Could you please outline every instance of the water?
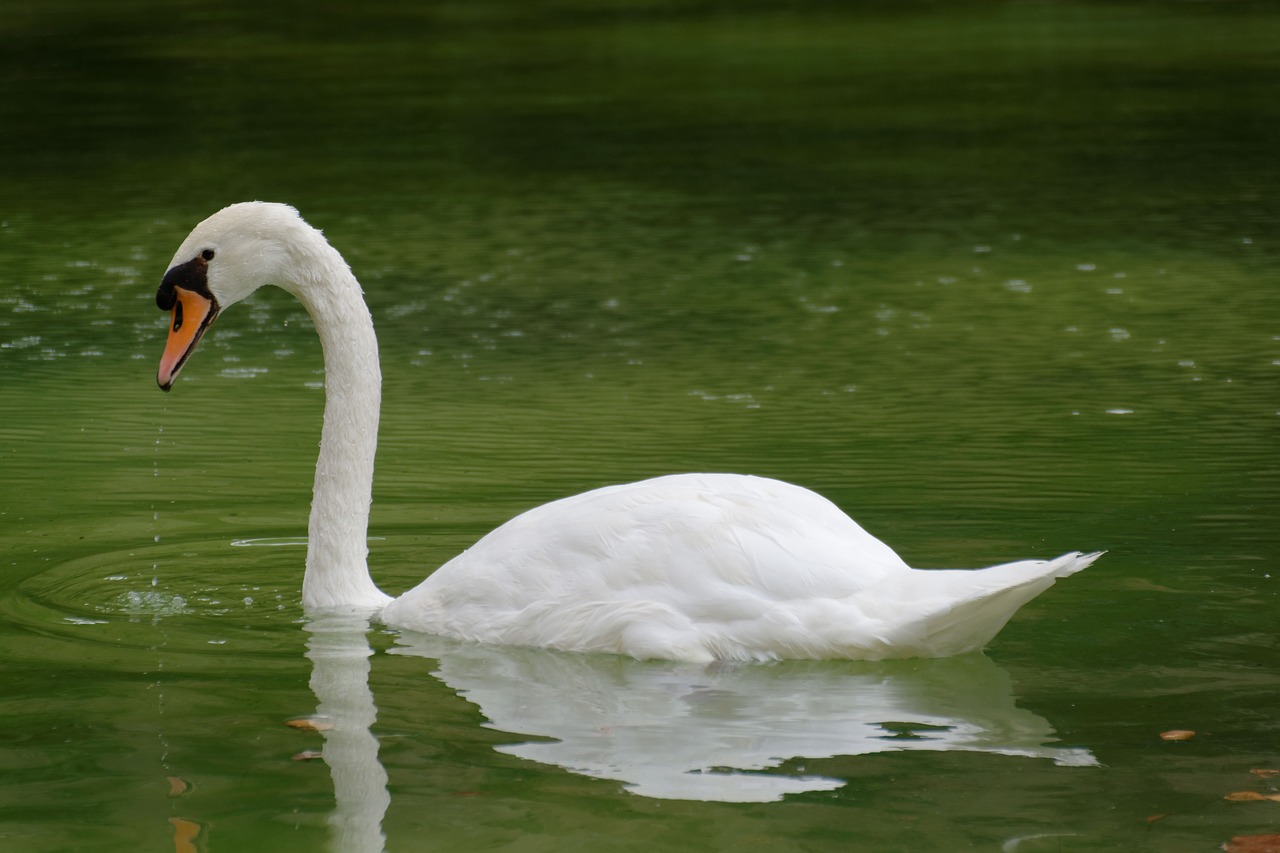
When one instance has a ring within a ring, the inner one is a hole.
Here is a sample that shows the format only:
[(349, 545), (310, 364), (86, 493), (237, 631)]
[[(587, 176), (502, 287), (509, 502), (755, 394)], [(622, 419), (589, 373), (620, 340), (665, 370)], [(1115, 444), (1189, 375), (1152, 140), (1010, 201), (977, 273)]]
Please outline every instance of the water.
[[(16, 7), (1, 28), (0, 418), (0, 850), (320, 850), (418, 849), (1207, 850), (1236, 837), (1280, 832), (1280, 805), (1224, 800), (1233, 791), (1277, 792), (1280, 763), (1276, 450), (1280, 348), (1275, 148), (1280, 20), (1275, 4), (596, 4), (334, 5), (281, 15), (241, 2), (183, 7), (62, 2)], [(596, 485), (682, 470), (735, 470), (785, 478), (825, 493), (916, 566), (972, 566), (1081, 548), (1110, 553), (1022, 610), (983, 656), (953, 660), (706, 668), (455, 646), (353, 625), (308, 624), (298, 604), (306, 513), (322, 401), (319, 350), (304, 312), (281, 292), (263, 293), (225, 313), (168, 396), (153, 387), (165, 320), (151, 299), (174, 250), (196, 220), (246, 197), (291, 201), (341, 249), (364, 284), (380, 336), (386, 388), (370, 542), (375, 579), (397, 593), (518, 510)], [(292, 729), (317, 711), (337, 729)], [(1198, 732), (1189, 742), (1160, 740), (1172, 728)]]

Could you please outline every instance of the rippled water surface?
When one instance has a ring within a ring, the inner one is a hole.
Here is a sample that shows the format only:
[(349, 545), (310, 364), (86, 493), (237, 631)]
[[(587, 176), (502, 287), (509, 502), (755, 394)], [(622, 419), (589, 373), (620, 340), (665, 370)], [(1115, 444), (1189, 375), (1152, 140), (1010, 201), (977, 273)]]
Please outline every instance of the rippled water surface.
[[(286, 15), (245, 3), (58, 3), (19, 5), (0, 31), (0, 731), (0, 850), (519, 850), (1200, 851), (1279, 831), (1280, 703), (1278, 455), (1280, 448), (1280, 98), (1280, 8), (1273, 3), (606, 3), (328, 4)], [(730, 470), (780, 477), (823, 492), (916, 566), (975, 566), (1084, 548), (1109, 554), (1023, 609), (984, 654), (954, 660), (707, 667), (450, 644), (349, 621), (307, 621), (297, 601), (324, 378), (310, 320), (283, 292), (262, 293), (224, 313), (168, 396), (153, 384), (165, 326), (153, 292), (186, 231), (221, 205), (251, 197), (293, 202), (345, 255), (364, 286), (380, 336), (385, 389), (370, 546), (374, 578), (397, 594), (517, 511), (594, 486), (675, 471)]]

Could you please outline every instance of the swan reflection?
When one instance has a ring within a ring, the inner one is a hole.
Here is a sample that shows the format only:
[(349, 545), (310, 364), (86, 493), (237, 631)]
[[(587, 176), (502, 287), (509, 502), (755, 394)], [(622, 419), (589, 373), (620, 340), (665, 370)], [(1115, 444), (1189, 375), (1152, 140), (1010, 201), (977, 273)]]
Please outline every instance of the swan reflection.
[[(499, 751), (590, 777), (619, 781), (632, 793), (655, 798), (735, 802), (768, 802), (795, 793), (838, 789), (845, 780), (803, 772), (803, 760), (907, 750), (970, 751), (1050, 760), (1064, 766), (1094, 766), (1097, 762), (1088, 749), (1054, 746), (1054, 730), (1044, 718), (1016, 706), (1010, 677), (982, 654), (933, 660), (705, 665), (461, 643), (429, 635), (402, 635), (390, 653), (426, 657), (439, 663), (432, 674), (480, 709), (493, 729), (533, 738), (497, 747)], [(328, 613), (314, 617), (306, 627), (314, 690), (324, 741), (324, 756), (333, 780), (337, 806), (330, 818), (334, 849), (348, 853), (384, 850), (385, 840), (381, 825), (390, 801), (377, 738), (371, 732), (377, 710), (370, 688), (369, 618), (365, 615)]]
[(329, 819), (334, 850), (343, 853), (378, 853), (386, 846), (381, 824), (390, 801), (386, 772), (378, 757), (379, 743), (370, 730), (376, 718), (376, 707), (369, 685), (371, 647), (368, 641), (369, 615), (357, 613), (325, 613), (314, 616), (304, 628), (309, 634), (307, 656), (313, 663), (310, 685), (317, 699), (317, 716), (324, 739), (324, 759), (331, 772), (337, 806)]
[(434, 658), (440, 663), (434, 675), (478, 707), (496, 730), (539, 738), (497, 747), (500, 751), (590, 777), (620, 781), (634, 794), (669, 799), (759, 802), (778, 800), (785, 794), (838, 789), (845, 781), (783, 766), (793, 761), (908, 750), (969, 751), (1047, 759), (1067, 767), (1097, 764), (1089, 750), (1049, 745), (1057, 739), (1047, 720), (1015, 705), (1011, 678), (986, 657), (976, 654), (956, 658), (881, 662), (834, 661), (707, 665), (459, 643), (434, 636), (407, 634), (391, 652)]

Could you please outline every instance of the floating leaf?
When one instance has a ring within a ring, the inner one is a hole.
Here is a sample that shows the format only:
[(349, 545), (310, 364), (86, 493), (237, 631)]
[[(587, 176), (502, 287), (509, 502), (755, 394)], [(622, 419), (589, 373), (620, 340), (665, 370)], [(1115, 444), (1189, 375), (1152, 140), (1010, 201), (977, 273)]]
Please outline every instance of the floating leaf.
[(1169, 741), (1184, 741), (1193, 738), (1197, 732), (1190, 730), (1171, 730), (1160, 733), (1159, 737), (1164, 740)]
[(305, 750), (291, 756), (291, 760), (296, 761), (309, 761), (323, 758), (323, 752), (316, 750)]
[(193, 821), (178, 817), (170, 817), (169, 822), (174, 828), (174, 835), (173, 840), (175, 853), (199, 853), (196, 843), (201, 830), (201, 825)]
[(1158, 813), (1149, 816), (1145, 819), (1148, 823), (1153, 824), (1171, 815), (1168, 813)]
[(1224, 799), (1237, 802), (1248, 801), (1260, 801), (1267, 800), (1280, 802), (1280, 794), (1264, 794), (1253, 791), (1240, 791), (1227, 794)]
[(1236, 836), (1229, 841), (1220, 848), (1228, 853), (1280, 853), (1280, 835), (1274, 834), (1260, 835)]
[(1269, 778), (1280, 777), (1280, 769), (1251, 769), (1249, 772), (1254, 775), (1263, 778)]
[(285, 724), (289, 727), (305, 731), (320, 732), (334, 729), (334, 724), (311, 718), (298, 718), (285, 721)]
[(189, 782), (179, 777), (173, 776), (166, 777), (170, 787), (167, 795), (171, 798), (180, 797), (189, 792), (192, 786)]

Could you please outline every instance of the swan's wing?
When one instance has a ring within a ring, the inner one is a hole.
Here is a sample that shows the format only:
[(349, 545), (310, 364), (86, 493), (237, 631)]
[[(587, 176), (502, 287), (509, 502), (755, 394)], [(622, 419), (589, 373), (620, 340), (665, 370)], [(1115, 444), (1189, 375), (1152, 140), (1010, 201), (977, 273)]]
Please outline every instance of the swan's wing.
[[(808, 490), (774, 480), (737, 475), (695, 474), (670, 476), (592, 491), (533, 509), (505, 523), (388, 607), (383, 616), (389, 624), (472, 640), (651, 656), (705, 658), (725, 655), (705, 648), (723, 626), (745, 626), (815, 600), (847, 599), (908, 567), (895, 553), (824, 498)], [(697, 648), (677, 647), (691, 641)]]

